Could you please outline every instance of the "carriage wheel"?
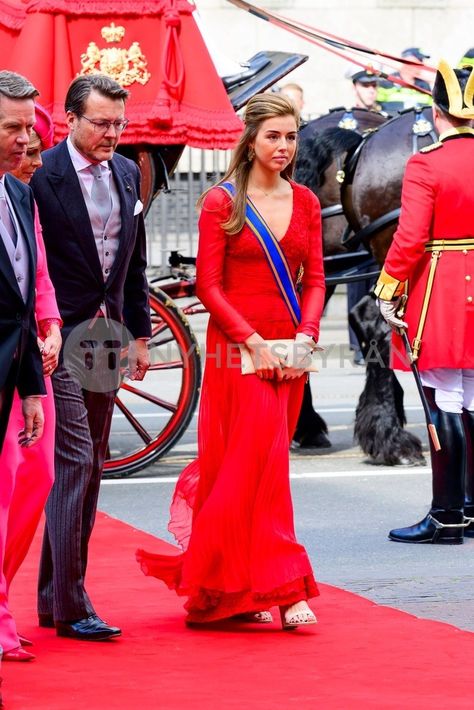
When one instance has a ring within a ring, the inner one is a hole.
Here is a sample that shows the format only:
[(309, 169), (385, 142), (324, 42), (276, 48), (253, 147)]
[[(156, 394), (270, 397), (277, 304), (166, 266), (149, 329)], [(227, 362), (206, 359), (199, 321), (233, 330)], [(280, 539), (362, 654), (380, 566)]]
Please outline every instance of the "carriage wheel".
[(186, 318), (173, 301), (160, 290), (150, 290), (150, 306), (152, 325), (152, 336), (149, 342), (151, 366), (143, 382), (124, 381), (117, 395), (111, 434), (109, 440), (108, 457), (105, 463), (103, 474), (104, 478), (128, 476), (146, 467), (163, 455), (180, 439), (190, 422), (198, 401), (201, 378), (201, 367), (199, 346)]

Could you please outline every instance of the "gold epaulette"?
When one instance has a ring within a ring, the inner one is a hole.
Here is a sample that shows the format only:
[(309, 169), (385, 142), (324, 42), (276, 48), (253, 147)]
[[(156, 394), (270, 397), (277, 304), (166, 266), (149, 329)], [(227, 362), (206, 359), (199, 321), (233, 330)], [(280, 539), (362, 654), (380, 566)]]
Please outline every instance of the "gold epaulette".
[(382, 270), (378, 280), (373, 290), (374, 294), (380, 299), (389, 301), (400, 296), (405, 290), (405, 283), (391, 276), (382, 267)]
[(423, 148), (418, 152), (422, 153), (427, 153), (440, 148), (443, 147), (443, 143), (440, 141), (438, 141), (434, 143)]

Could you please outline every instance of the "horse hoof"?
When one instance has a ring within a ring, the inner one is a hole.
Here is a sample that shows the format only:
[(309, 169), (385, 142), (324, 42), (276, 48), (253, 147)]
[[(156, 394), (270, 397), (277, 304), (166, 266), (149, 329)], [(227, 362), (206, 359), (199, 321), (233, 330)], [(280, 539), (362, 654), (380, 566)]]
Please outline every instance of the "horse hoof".
[(389, 457), (379, 453), (377, 456), (370, 456), (363, 461), (365, 463), (377, 466), (392, 466), (409, 467), (426, 466), (426, 461), (423, 455), (415, 454), (412, 456), (394, 456)]
[(414, 456), (413, 458), (407, 457), (401, 457), (396, 465), (409, 467), (422, 466), (426, 466), (426, 461), (424, 457)]

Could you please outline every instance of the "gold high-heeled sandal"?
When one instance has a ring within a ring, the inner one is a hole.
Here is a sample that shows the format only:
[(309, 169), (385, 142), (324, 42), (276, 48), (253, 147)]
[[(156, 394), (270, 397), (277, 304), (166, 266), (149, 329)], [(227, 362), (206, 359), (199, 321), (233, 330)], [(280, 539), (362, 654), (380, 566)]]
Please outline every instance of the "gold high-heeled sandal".
[(282, 629), (287, 630), (295, 629), (300, 626), (312, 625), (317, 623), (317, 619), (315, 615), (306, 603), (306, 608), (300, 609), (296, 609), (288, 615), (288, 610), (297, 605), (299, 603), (296, 603), (287, 607), (280, 607), (280, 612), (282, 627)]

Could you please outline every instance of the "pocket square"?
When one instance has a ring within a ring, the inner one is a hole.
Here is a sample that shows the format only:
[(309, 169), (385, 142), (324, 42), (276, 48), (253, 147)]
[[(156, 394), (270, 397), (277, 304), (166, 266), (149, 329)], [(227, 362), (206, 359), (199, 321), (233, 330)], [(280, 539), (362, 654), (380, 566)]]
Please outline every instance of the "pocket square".
[(142, 204), (141, 200), (137, 200), (137, 201), (134, 208), (134, 216), (138, 215), (139, 214), (143, 211), (143, 202)]

